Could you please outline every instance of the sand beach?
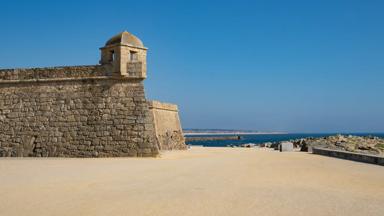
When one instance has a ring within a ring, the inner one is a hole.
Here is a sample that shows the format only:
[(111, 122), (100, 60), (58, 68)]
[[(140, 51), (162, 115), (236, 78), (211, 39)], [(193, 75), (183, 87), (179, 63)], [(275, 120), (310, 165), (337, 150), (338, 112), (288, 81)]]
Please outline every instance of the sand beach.
[(116, 158), (82, 159), (47, 158), (0, 158), (0, 215), (165, 215), (343, 215), (384, 215), (384, 167), (299, 152), (280, 152), (264, 149), (193, 147), (186, 151), (163, 152), (159, 158)]

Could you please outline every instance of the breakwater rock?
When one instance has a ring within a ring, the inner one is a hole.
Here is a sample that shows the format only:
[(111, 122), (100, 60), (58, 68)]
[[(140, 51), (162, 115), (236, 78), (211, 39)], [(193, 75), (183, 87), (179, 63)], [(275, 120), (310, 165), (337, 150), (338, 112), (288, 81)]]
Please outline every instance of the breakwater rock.
[[(328, 136), (316, 138), (311, 137), (293, 140), (288, 141), (292, 142), (295, 148), (300, 148), (301, 151), (311, 151), (312, 148), (322, 148), (343, 151), (373, 155), (384, 156), (384, 139), (379, 137), (371, 136), (365, 136), (343, 135), (337, 135), (333, 136)], [(260, 146), (265, 147), (275, 148), (280, 143), (265, 143)]]
[(185, 137), (185, 141), (187, 142), (194, 141), (207, 141), (224, 140), (240, 140), (241, 138), (241, 136), (204, 136), (196, 137), (198, 136), (194, 136), (192, 137)]

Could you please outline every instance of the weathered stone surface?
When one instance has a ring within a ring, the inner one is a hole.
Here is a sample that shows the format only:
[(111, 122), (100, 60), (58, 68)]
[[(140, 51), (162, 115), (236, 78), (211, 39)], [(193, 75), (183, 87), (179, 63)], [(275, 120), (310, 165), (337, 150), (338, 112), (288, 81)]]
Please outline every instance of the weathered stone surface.
[(0, 82), (8, 80), (9, 81), (13, 80), (14, 82), (21, 81), (26, 81), (46, 79), (63, 78), (83, 78), (94, 77), (109, 76), (112, 74), (107, 70), (109, 70), (107, 65), (89, 65), (85, 66), (73, 66), (55, 67), (39, 68), (17, 69), (0, 69)]
[(177, 105), (165, 103), (163, 103), (156, 101), (149, 101), (148, 103), (150, 111), (155, 123), (155, 131), (156, 137), (158, 141), (160, 151), (161, 150), (175, 150), (186, 149), (187, 147), (185, 143), (185, 139), (183, 135), (182, 129), (179, 118)]
[(293, 151), (293, 143), (289, 142), (281, 142), (278, 147), (280, 152), (289, 152)]
[[(152, 121), (144, 95), (144, 88), (141, 82), (117, 80), (89, 80), (81, 81), (38, 83), (39, 82), (0, 85), (0, 114), (1, 118), (0, 139), (0, 156), (35, 156), (90, 157), (125, 156), (124, 152), (128, 153), (132, 151), (138, 156), (155, 156), (158, 152), (152, 123), (145, 126), (144, 121)], [(132, 101), (135, 98), (142, 98), (143, 100)]]

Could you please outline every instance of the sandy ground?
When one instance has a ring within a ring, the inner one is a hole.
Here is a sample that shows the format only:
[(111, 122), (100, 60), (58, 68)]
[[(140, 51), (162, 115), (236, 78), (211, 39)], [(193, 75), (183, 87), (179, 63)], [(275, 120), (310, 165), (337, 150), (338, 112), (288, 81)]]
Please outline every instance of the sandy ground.
[(39, 159), (35, 158), (13, 159), (0, 159), (0, 216), (23, 215), (172, 215), (311, 215), (384, 215), (384, 167), (298, 152), (283, 153), (260, 149), (226, 148), (208, 148), (196, 147), (186, 151), (165, 153), (159, 158), (87, 159)]

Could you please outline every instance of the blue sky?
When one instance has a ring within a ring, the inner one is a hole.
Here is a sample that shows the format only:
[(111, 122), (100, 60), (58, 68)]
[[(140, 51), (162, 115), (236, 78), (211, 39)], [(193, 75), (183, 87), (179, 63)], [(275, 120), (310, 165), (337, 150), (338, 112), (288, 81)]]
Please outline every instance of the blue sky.
[(384, 2), (377, 0), (317, 0), (214, 1), (70, 1), (8, 1), (0, 0), (0, 68), (96, 64), (99, 59), (99, 48), (112, 36), (119, 32), (126, 30), (138, 36), (148, 48), (148, 78), (145, 82), (147, 97), (179, 104), (182, 123), (185, 128), (219, 128), (252, 129), (264, 131), (307, 132), (384, 132)]

